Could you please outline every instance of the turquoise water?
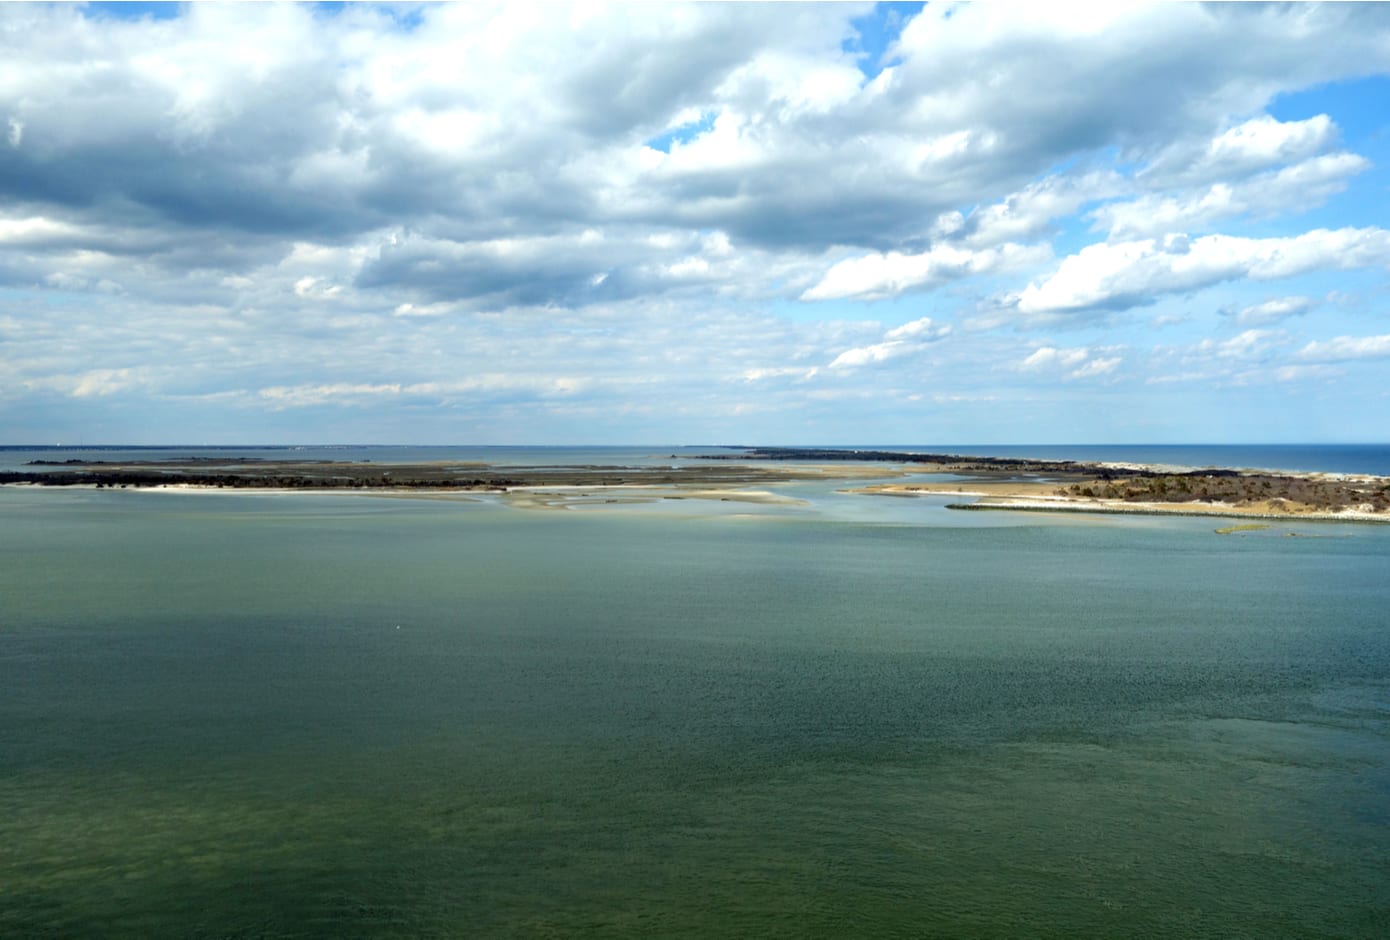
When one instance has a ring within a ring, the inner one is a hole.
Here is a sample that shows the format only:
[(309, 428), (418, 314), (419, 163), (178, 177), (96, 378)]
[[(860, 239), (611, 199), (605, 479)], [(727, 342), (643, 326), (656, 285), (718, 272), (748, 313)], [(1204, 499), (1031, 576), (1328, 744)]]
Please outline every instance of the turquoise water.
[(1381, 937), (1390, 921), (1390, 529), (1309, 523), (1222, 537), (1211, 520), (947, 513), (937, 501), (838, 497), (806, 486), (810, 506), (765, 508), (690, 501), (618, 511), (530, 512), (495, 504), (312, 494), (0, 491), (0, 936), (1321, 936)]

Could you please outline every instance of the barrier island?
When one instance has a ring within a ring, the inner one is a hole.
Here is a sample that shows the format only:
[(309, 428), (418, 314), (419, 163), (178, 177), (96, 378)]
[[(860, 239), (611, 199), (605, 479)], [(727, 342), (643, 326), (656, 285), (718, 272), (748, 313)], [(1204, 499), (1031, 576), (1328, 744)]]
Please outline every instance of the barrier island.
[(665, 498), (737, 499), (756, 502), (790, 501), (764, 488), (782, 483), (820, 479), (859, 481), (863, 484), (843, 491), (872, 496), (958, 496), (951, 509), (1208, 515), (1261, 518), (1309, 518), (1379, 522), (1390, 521), (1390, 478), (1364, 475), (1225, 468), (1192, 468), (855, 449), (744, 447), (729, 453), (671, 456), (680, 463), (668, 465), (500, 466), (475, 462), (375, 463), (366, 461), (284, 460), (216, 456), (163, 460), (109, 462), (97, 460), (31, 461), (24, 470), (0, 472), (0, 484), (113, 488), (164, 487), (388, 492), (438, 495), (478, 493), (503, 494), (530, 508), (565, 508), (585, 501), (626, 502)]

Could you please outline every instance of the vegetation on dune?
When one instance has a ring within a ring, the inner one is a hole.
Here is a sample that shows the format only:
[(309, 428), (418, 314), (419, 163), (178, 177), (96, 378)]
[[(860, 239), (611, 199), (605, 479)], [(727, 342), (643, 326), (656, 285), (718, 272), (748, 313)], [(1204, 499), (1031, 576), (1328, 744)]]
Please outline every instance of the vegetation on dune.
[(1369, 482), (1318, 477), (1252, 473), (1244, 474), (1232, 471), (1200, 472), (1194, 473), (1139, 475), (1075, 483), (1056, 492), (1063, 496), (1149, 503), (1219, 502), (1239, 507), (1264, 506), (1275, 512), (1296, 505), (1319, 511), (1334, 512), (1349, 509), (1377, 512), (1390, 511), (1390, 485), (1378, 480)]

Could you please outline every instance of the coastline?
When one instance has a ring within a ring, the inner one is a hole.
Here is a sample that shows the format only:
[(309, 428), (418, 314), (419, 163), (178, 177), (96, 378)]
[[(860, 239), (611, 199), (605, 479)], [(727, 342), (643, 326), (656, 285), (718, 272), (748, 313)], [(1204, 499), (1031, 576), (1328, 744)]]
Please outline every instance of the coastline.
[[(0, 473), (0, 485), (113, 489), (280, 493), (316, 492), (474, 501), (491, 496), (517, 508), (558, 509), (690, 499), (797, 506), (805, 501), (772, 490), (780, 484), (822, 481), (861, 482), (841, 493), (912, 498), (926, 496), (972, 498), (975, 502), (951, 504), (952, 509), (1221, 517), (1287, 521), (1390, 522), (1390, 478), (1363, 474), (1316, 472), (1300, 473), (1208, 467), (1199, 469), (1130, 463), (1059, 461), (877, 451), (828, 451), (823, 449), (747, 448), (740, 454), (696, 456), (691, 464), (663, 466), (500, 466), (470, 461), (387, 464), (356, 461), (304, 461), (245, 458), (126, 461), (33, 461), (22, 471)], [(951, 476), (947, 481), (922, 481), (934, 476)]]
[(948, 504), (946, 508), (961, 511), (1006, 511), (1079, 514), (1202, 517), (1236, 519), (1251, 519), (1269, 522), (1333, 522), (1367, 524), (1390, 524), (1390, 515), (1349, 511), (1330, 513), (1312, 511), (1292, 513), (1260, 512), (1242, 508), (1203, 504), (1137, 504), (1047, 503), (1019, 500), (1011, 502), (981, 502), (962, 504)]
[[(1390, 523), (1390, 511), (1355, 508), (1323, 509), (1276, 498), (1250, 501), (1244, 505), (1218, 501), (1155, 501), (1112, 499), (1059, 494), (1056, 484), (1018, 481), (974, 481), (967, 483), (890, 483), (844, 491), (863, 495), (900, 497), (971, 497), (975, 502), (947, 504), (949, 509), (976, 511), (1011, 511), (1123, 515), (1154, 515), (1256, 519), (1264, 521), (1318, 521), (1372, 523)], [(1390, 485), (1390, 481), (1379, 478), (1359, 478), (1354, 482)], [(1289, 479), (1317, 481), (1325, 476), (1308, 474)]]

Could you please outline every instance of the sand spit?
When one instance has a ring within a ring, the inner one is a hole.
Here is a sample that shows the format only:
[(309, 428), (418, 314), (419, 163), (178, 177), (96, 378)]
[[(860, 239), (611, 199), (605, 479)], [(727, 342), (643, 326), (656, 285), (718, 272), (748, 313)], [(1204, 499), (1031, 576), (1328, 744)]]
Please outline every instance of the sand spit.
[(780, 495), (767, 490), (755, 490), (733, 487), (701, 487), (676, 484), (657, 487), (633, 485), (607, 487), (579, 486), (533, 486), (512, 488), (500, 498), (507, 504), (517, 508), (541, 510), (569, 510), (599, 506), (619, 506), (690, 500), (729, 502), (759, 505), (804, 506), (806, 501)]
[[(977, 480), (947, 483), (889, 483), (849, 490), (854, 493), (885, 496), (941, 496), (969, 498), (975, 501), (951, 505), (953, 509), (1122, 514), (1207, 516), (1277, 520), (1312, 520), (1390, 523), (1390, 509), (1384, 496), (1390, 489), (1390, 481), (1383, 478), (1328, 479), (1328, 475), (1304, 475), (1269, 478), (1261, 473), (1240, 477), (1241, 492), (1251, 494), (1247, 498), (1228, 500), (1209, 497), (1183, 499), (1163, 485), (1164, 500), (1143, 499), (1157, 487), (1142, 484), (1116, 491), (1114, 496), (1100, 496), (1109, 484), (1102, 479), (1064, 485), (1014, 480)], [(1290, 498), (1291, 494), (1313, 493), (1308, 502)], [(1284, 481), (1282, 486), (1275, 486), (1274, 478)], [(1267, 478), (1272, 481), (1267, 489), (1263, 485)]]

